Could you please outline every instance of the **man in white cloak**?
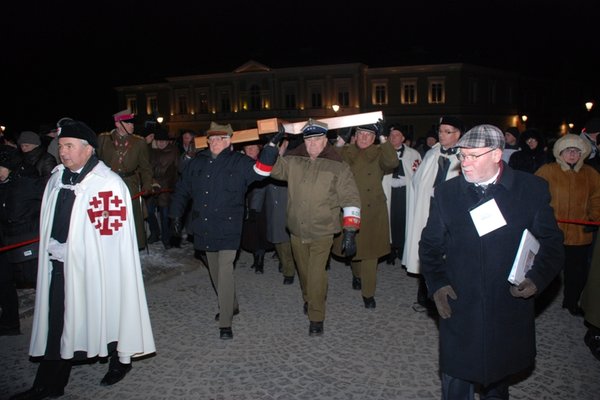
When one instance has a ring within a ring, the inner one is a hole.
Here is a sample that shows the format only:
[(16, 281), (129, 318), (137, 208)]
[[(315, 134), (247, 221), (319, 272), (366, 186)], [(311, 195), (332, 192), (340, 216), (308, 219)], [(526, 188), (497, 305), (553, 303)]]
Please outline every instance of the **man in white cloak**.
[(58, 148), (62, 163), (55, 168), (45, 190), (41, 208), (40, 248), (35, 307), (29, 355), (41, 359), (32, 388), (10, 398), (17, 400), (27, 400), (61, 396), (68, 381), (73, 361), (82, 359), (110, 357), (109, 370), (101, 381), (101, 385), (111, 385), (121, 380), (131, 369), (131, 359), (156, 352), (144, 288), (129, 190), (121, 178), (95, 156), (96, 133), (81, 121), (67, 121), (60, 129), (58, 135)]
[(458, 118), (450, 116), (440, 117), (438, 132), (438, 141), (425, 155), (422, 162), (414, 174), (411, 185), (407, 185), (407, 201), (406, 238), (402, 260), (402, 264), (406, 267), (408, 273), (416, 275), (419, 279), (419, 284), (417, 296), (417, 301), (412, 305), (415, 311), (422, 312), (435, 308), (432, 301), (427, 298), (427, 290), (424, 279), (420, 272), (420, 264), (418, 254), (421, 233), (426, 224), (429, 215), (430, 201), (436, 185), (458, 175), (460, 171), (460, 163), (455, 155), (456, 151), (454, 147), (465, 130), (464, 125)]

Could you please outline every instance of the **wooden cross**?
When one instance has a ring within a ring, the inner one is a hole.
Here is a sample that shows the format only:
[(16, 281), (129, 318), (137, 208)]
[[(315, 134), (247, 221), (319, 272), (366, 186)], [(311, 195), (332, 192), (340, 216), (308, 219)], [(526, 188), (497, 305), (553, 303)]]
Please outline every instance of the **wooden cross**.
[[(302, 134), (302, 128), (306, 125), (308, 121), (292, 122), (288, 122), (275, 118), (257, 120), (257, 128), (253, 129), (234, 131), (231, 142), (234, 144), (259, 140), (260, 135), (269, 134), (278, 132), (278, 123), (282, 124), (286, 133), (291, 134)], [(375, 112), (363, 113), (320, 119), (317, 121), (327, 124), (328, 130), (378, 123), (379, 119), (383, 119), (383, 114), (380, 110)], [(195, 145), (196, 149), (207, 148), (207, 141), (205, 136), (195, 137)]]

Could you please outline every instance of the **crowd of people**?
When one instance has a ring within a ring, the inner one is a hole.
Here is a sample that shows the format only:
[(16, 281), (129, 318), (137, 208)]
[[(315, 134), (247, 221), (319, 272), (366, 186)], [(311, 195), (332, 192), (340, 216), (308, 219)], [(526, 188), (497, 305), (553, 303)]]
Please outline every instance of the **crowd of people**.
[[(40, 399), (63, 395), (73, 365), (82, 359), (107, 358), (110, 366), (100, 384), (115, 385), (131, 370), (131, 360), (156, 352), (143, 283), (139, 253), (159, 240), (166, 250), (181, 243), (184, 234), (207, 269), (217, 296), (219, 338), (233, 339), (233, 317), (241, 312), (234, 277), (239, 251), (252, 252), (255, 273), (264, 273), (264, 258), (269, 251), (277, 257), (285, 286), (298, 279), (310, 336), (323, 336), (328, 289), (327, 274), (330, 256), (345, 261), (352, 288), (360, 292), (365, 309), (376, 309), (377, 271), (381, 263), (405, 268), (417, 287), (413, 309), (439, 319), (441, 384), (444, 399), (508, 398), (509, 377), (533, 365), (535, 357), (535, 300), (552, 282), (563, 280), (563, 307), (587, 326), (584, 343), (600, 361), (600, 251), (596, 233), (600, 220), (600, 119), (592, 118), (580, 134), (566, 134), (554, 141), (538, 130), (481, 124), (468, 129), (460, 118), (442, 115), (435, 127), (411, 147), (412, 135), (384, 121), (332, 131), (322, 121), (308, 120), (299, 134), (288, 134), (280, 123), (278, 132), (235, 145), (232, 125), (213, 122), (205, 132), (186, 130), (173, 135), (157, 122), (139, 127), (135, 114), (126, 109), (113, 115), (114, 130), (97, 134), (82, 121), (62, 117), (46, 136), (27, 130), (12, 138), (3, 135), (0, 147), (0, 309), (0, 335), (20, 335), (17, 288), (36, 287), (36, 301), (29, 355), (40, 362), (32, 388), (12, 399)], [(522, 282), (512, 285), (507, 279), (524, 230), (528, 230), (541, 244), (533, 263)], [(206, 147), (196, 148), (197, 137), (204, 136)]]

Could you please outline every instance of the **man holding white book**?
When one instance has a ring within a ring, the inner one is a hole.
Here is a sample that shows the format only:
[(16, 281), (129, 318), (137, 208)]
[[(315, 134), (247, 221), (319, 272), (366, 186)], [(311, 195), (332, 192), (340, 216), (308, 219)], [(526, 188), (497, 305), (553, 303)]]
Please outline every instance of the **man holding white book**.
[[(473, 399), (476, 391), (482, 399), (509, 399), (509, 378), (513, 375), (534, 367), (536, 350), (534, 296), (546, 288), (560, 271), (564, 257), (562, 242), (563, 237), (554, 217), (547, 183), (536, 176), (511, 169), (501, 158), (505, 144), (503, 132), (494, 125), (478, 125), (467, 132), (456, 144), (462, 174), (439, 185), (435, 189), (427, 224), (422, 233), (419, 248), (422, 272), (426, 280), (429, 295), (433, 297), (440, 317), (440, 365), (443, 399)], [(540, 246), (532, 266), (520, 284), (512, 285), (508, 280), (524, 229), (528, 229), (539, 242)]]

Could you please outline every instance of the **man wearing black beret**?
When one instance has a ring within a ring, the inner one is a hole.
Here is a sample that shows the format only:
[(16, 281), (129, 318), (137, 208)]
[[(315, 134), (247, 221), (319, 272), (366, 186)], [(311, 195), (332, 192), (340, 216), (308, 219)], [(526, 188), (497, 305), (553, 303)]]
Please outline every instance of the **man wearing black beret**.
[(131, 358), (155, 353), (155, 348), (146, 300), (129, 192), (123, 180), (95, 156), (96, 133), (81, 121), (69, 121), (60, 127), (58, 134), (58, 149), (62, 164), (58, 165), (47, 184), (42, 201), (40, 223), (39, 258), (35, 306), (29, 356), (42, 358), (32, 388), (10, 398), (14, 400), (30, 400), (62, 396), (68, 382), (73, 361), (110, 357), (109, 368), (100, 385), (111, 385), (120, 381), (131, 369)]

